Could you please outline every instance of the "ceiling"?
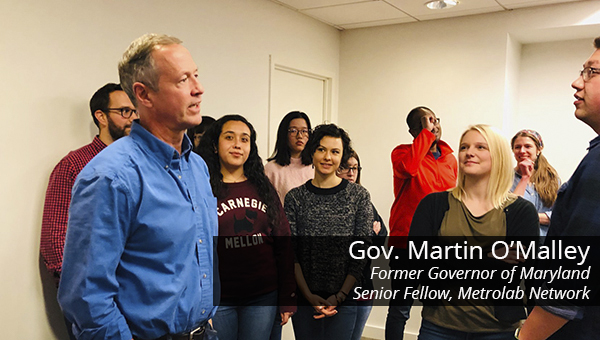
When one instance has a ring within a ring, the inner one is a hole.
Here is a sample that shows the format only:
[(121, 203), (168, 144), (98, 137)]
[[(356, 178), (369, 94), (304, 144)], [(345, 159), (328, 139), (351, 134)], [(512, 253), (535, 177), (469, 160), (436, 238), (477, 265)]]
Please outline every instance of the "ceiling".
[(341, 30), (412, 22), (504, 11), (509, 11), (513, 9), (538, 6), (545, 6), (559, 3), (574, 2), (583, 0), (460, 0), (457, 6), (440, 10), (431, 10), (424, 5), (429, 0), (270, 0), (276, 3), (309, 16)]

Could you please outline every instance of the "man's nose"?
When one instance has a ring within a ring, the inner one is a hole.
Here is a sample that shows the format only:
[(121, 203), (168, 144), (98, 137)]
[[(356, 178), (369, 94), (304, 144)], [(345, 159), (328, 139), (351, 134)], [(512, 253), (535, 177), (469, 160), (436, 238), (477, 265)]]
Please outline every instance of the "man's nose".
[(193, 85), (192, 92), (193, 90), (193, 95), (201, 95), (204, 93), (204, 89), (198, 78), (194, 77), (192, 77), (194, 86)]
[(581, 75), (575, 79), (571, 85), (573, 89), (579, 90), (583, 89), (584, 85), (583, 76)]

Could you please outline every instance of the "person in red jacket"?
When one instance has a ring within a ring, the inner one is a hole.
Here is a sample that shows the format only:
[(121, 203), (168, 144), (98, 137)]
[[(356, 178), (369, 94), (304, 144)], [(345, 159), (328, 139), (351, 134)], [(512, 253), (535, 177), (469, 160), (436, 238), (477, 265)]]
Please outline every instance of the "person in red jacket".
[[(406, 119), (409, 129), (409, 133), (414, 137), (413, 144), (399, 144), (392, 152), (391, 156), (393, 168), (395, 199), (391, 209), (389, 227), (390, 225), (390, 237), (388, 244), (395, 247), (403, 247), (405, 238), (408, 234), (414, 213), (420, 201), (428, 194), (447, 190), (456, 186), (457, 161), (450, 146), (445, 142), (440, 140), (442, 132), (440, 120), (430, 108), (419, 106), (410, 111)], [(410, 304), (391, 299), (386, 322), (385, 334), (387, 340), (395, 340), (402, 339), (405, 325), (410, 313)], [(389, 263), (392, 269), (398, 267), (393, 256)]]

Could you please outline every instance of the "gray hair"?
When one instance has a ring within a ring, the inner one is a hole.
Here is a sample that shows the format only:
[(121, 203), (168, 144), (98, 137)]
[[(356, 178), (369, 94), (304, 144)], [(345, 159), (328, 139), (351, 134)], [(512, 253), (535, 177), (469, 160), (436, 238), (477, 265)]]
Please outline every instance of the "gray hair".
[(133, 41), (124, 53), (122, 59), (119, 63), (118, 68), (121, 86), (129, 97), (133, 104), (137, 107), (137, 103), (135, 95), (133, 91), (133, 85), (136, 81), (142, 83), (154, 91), (158, 91), (158, 85), (159, 75), (156, 69), (152, 53), (157, 47), (178, 44), (182, 44), (181, 40), (175, 37), (162, 34), (146, 34)]

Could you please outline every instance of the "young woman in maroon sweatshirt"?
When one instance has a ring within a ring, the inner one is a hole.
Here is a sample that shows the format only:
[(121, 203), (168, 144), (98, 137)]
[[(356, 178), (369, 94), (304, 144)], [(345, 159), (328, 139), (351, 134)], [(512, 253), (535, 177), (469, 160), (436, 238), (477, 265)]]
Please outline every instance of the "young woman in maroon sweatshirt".
[(210, 127), (201, 140), (199, 150), (208, 167), (210, 173), (212, 190), (217, 199), (217, 210), (219, 221), (219, 238), (217, 246), (221, 284), (221, 301), (213, 321), (220, 340), (254, 340), (269, 339), (276, 313), (280, 312), (283, 325), (296, 310), (293, 253), (290, 241), (290, 228), (275, 190), (265, 174), (262, 161), (257, 152), (256, 133), (252, 125), (241, 115), (226, 115), (218, 120)]

